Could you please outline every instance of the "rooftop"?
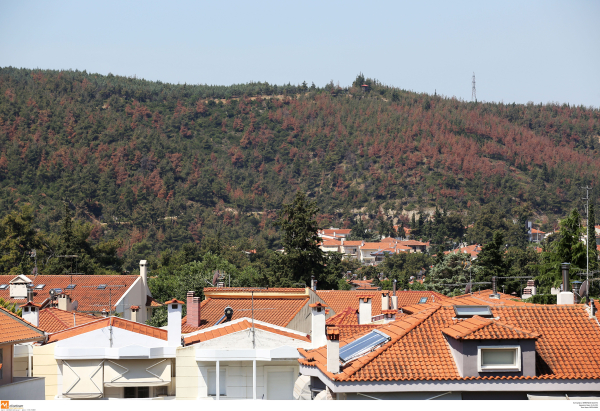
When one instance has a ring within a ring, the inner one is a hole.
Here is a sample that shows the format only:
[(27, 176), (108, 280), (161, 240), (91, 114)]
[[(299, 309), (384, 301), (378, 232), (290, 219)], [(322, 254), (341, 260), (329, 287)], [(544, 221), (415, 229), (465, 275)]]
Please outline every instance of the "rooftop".
[(95, 321), (72, 328), (50, 334), (47, 343), (51, 343), (69, 338), (86, 333), (90, 331), (96, 330), (111, 326), (144, 335), (168, 341), (168, 331), (120, 318), (116, 317), (109, 317), (107, 318), (101, 318)]
[(43, 331), (24, 320), (15, 314), (1, 307), (0, 308), (0, 344), (11, 343), (18, 343), (22, 342), (43, 340), (45, 336)]
[(98, 320), (99, 318), (92, 315), (84, 314), (76, 312), (70, 312), (58, 309), (59, 308), (47, 308), (39, 311), (39, 328), (48, 333), (52, 333), (60, 331), (80, 325), (86, 324)]

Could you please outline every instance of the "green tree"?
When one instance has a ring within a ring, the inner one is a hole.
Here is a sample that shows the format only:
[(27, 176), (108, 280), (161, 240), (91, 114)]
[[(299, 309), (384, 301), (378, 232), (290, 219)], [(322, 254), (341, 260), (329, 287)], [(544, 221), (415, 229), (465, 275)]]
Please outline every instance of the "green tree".
[(588, 259), (589, 263), (589, 271), (598, 270), (598, 254), (595, 227), (595, 209), (594, 204), (590, 204), (588, 213), (588, 217), (587, 228), (589, 233), (588, 246), (588, 251), (589, 255)]
[(274, 265), (276, 269), (277, 281), (280, 286), (292, 286), (296, 283), (310, 284), (311, 276), (314, 276), (320, 282), (325, 279), (321, 277), (324, 268), (325, 258), (318, 244), (321, 240), (317, 233), (318, 229), (316, 218), (319, 209), (314, 201), (309, 200), (304, 192), (298, 191), (293, 201), (288, 204), (284, 204), (277, 218), (273, 224), (278, 227), (281, 235), (281, 242), (283, 246), (283, 253), (275, 255)]
[(573, 209), (567, 218), (563, 219), (560, 223), (560, 231), (558, 234), (558, 238), (547, 245), (547, 251), (542, 252), (542, 261), (537, 267), (539, 273), (537, 277), (541, 293), (550, 293), (550, 287), (558, 288), (562, 282), (561, 263), (570, 263), (570, 276), (576, 279), (574, 272), (586, 268), (586, 251), (584, 243), (580, 241), (583, 230), (581, 226), (581, 218), (577, 209)]
[(496, 276), (506, 276), (507, 268), (504, 259), (505, 246), (504, 243), (504, 234), (500, 231), (495, 231), (491, 242), (483, 246), (481, 251), (478, 255), (474, 265), (480, 268), (476, 281), (491, 281), (491, 277)]
[[(469, 269), (471, 265), (470, 255), (466, 253), (449, 253), (444, 258), (443, 262), (432, 267), (425, 280), (424, 284), (428, 290), (439, 292), (445, 295), (452, 296), (463, 294), (465, 289), (465, 285), (457, 286), (453, 284), (466, 284), (469, 280)], [(476, 276), (480, 267), (471, 267), (472, 271), (472, 275)]]
[(42, 248), (43, 239), (42, 235), (35, 230), (33, 224), (34, 220), (33, 209), (29, 206), (23, 206), (19, 212), (14, 211), (6, 215), (0, 222), (0, 272), (11, 275), (30, 274), (33, 268), (34, 261), (30, 257), (30, 251)]

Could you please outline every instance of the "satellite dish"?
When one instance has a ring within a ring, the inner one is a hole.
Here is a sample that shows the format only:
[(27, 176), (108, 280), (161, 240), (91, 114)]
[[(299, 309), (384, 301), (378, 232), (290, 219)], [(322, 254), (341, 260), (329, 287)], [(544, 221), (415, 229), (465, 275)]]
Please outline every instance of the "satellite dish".
[(472, 284), (470, 282), (466, 284), (465, 294), (467, 294), (471, 293), (472, 288)]
[(579, 290), (579, 294), (580, 298), (587, 298), (589, 294), (589, 284), (588, 280), (585, 280), (581, 285)]
[(75, 311), (77, 310), (78, 306), (78, 301), (74, 301), (76, 302), (73, 302), (72, 306), (72, 310)]
[(54, 299), (54, 297), (56, 293), (54, 289), (51, 289), (49, 292), (50, 298), (53, 299)]
[(233, 309), (229, 306), (225, 308), (224, 313), (227, 318), (226, 322), (232, 321), (231, 320), (233, 315)]
[(212, 282), (213, 286), (216, 286), (218, 278), (219, 278), (220, 274), (219, 270), (215, 270)]

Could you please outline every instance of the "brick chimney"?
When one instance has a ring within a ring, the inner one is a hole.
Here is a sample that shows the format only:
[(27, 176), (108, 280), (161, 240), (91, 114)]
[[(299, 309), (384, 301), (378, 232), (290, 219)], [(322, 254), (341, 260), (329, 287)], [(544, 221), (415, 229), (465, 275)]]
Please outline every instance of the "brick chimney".
[(327, 327), (327, 371), (336, 374), (340, 372), (340, 363), (339, 356), (340, 352), (339, 343), (339, 329), (336, 327)]
[(367, 324), (371, 323), (372, 315), (372, 309), (371, 305), (372, 297), (371, 295), (360, 295), (359, 298), (359, 325)]
[(326, 306), (319, 302), (317, 302), (308, 306), (311, 308), (311, 337), (313, 348), (321, 347), (326, 344), (326, 337), (325, 333), (326, 321), (326, 312), (325, 308)]
[(201, 304), (200, 297), (194, 297), (195, 291), (187, 291), (187, 312), (186, 321), (187, 325), (194, 327), (200, 327), (201, 319)]

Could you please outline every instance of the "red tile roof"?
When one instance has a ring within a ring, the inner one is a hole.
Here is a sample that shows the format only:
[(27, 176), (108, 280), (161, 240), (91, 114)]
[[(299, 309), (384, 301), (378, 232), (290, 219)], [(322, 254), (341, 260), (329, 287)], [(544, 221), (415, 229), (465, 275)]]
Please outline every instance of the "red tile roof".
[(164, 305), (171, 304), (180, 304), (185, 305), (185, 302), (177, 300), (178, 299), (171, 299), (173, 300), (166, 301), (165, 300)]
[(39, 341), (45, 338), (44, 332), (15, 314), (1, 307), (0, 308), (0, 344), (25, 342), (30, 341)]
[(322, 246), (327, 247), (335, 247), (340, 246), (342, 245), (341, 241), (335, 240), (323, 240), (322, 245)]
[[(115, 305), (136, 280), (140, 279), (140, 276), (122, 275), (38, 275), (36, 278), (30, 277), (34, 285), (34, 294), (33, 303), (42, 304), (49, 298), (49, 291), (54, 288), (59, 288), (70, 295), (72, 300), (78, 302), (78, 311), (89, 312), (101, 312), (103, 308), (108, 310), (111, 301), (113, 305), (113, 310)], [(10, 287), (4, 290), (0, 290), (0, 297), (7, 301), (18, 304), (22, 302), (26, 302), (26, 299), (16, 299), (10, 298)], [(0, 284), (8, 284), (16, 276), (8, 275), (0, 275)], [(65, 290), (69, 284), (76, 284), (75, 290)], [(101, 284), (106, 284), (107, 288), (100, 290), (96, 288)], [(35, 286), (45, 284), (44, 288), (40, 290), (35, 290)]]
[[(235, 297), (225, 298), (214, 298), (208, 297), (201, 304), (201, 315), (200, 327), (193, 327), (187, 324), (187, 320), (185, 316), (182, 321), (182, 332), (187, 333), (214, 326), (223, 317), (225, 308), (229, 306), (233, 309), (233, 320), (245, 317), (251, 317), (252, 313), (252, 300), (248, 298), (239, 298)], [(300, 310), (309, 300), (308, 298), (300, 299), (276, 298), (258, 298), (254, 297), (254, 319), (282, 327), (287, 326)]]
[(524, 302), (519, 299), (507, 294), (501, 293), (496, 294), (501, 298), (497, 299), (488, 297), (493, 293), (493, 290), (482, 290), (470, 294), (466, 294), (447, 299), (441, 303), (445, 305), (530, 305), (530, 303)]
[(360, 246), (364, 243), (363, 242), (362, 240), (358, 241), (344, 241), (343, 245), (346, 246)]
[(83, 325), (97, 320), (100, 318), (91, 315), (74, 312), (70, 312), (53, 308), (47, 308), (40, 311), (39, 316), (39, 328), (48, 333), (52, 333), (60, 331), (80, 325)]
[[(208, 330), (184, 338), (184, 345), (188, 345), (213, 339), (222, 336), (245, 330), (252, 328), (252, 323), (247, 318), (242, 320), (216, 329)], [(255, 322), (254, 325), (255, 328), (302, 341), (310, 342), (310, 337), (307, 335), (301, 335), (291, 332), (282, 330), (278, 328)]]
[(116, 317), (109, 317), (107, 318), (102, 318), (90, 323), (50, 334), (47, 343), (51, 343), (69, 338), (95, 330), (107, 327), (111, 325), (115, 327), (136, 333), (168, 341), (168, 331), (157, 328)]
[[(600, 328), (595, 319), (590, 319), (583, 305), (546, 305), (490, 306), (495, 319), (500, 318), (464, 336), (471, 335), (475, 338), (524, 337), (535, 338), (536, 356), (536, 377), (491, 376), (487, 377), (460, 377), (444, 335), (444, 330), (454, 329), (457, 324), (467, 321), (454, 319), (454, 307), (436, 304), (425, 310), (377, 328), (391, 337), (390, 341), (374, 351), (351, 362), (336, 375), (326, 371), (326, 347), (310, 350), (298, 350), (305, 358), (298, 361), (305, 366), (318, 367), (329, 379), (341, 381), (451, 380), (472, 379), (484, 380), (491, 379), (600, 379)], [(358, 337), (353, 337), (340, 343), (341, 347)], [(471, 330), (479, 325), (470, 325)], [(490, 331), (485, 330), (491, 326)]]
[(282, 293), (303, 296), (304, 298), (308, 298), (308, 292), (307, 288), (263, 288), (241, 287), (206, 287), (202, 290), (204, 294), (213, 298), (212, 294), (235, 294), (237, 298), (245, 298), (241, 295), (247, 294), (249, 299), (251, 291), (254, 291), (254, 299), (258, 295), (264, 293)]
[(470, 254), (472, 258), (477, 256), (481, 251), (482, 247), (477, 244), (473, 244), (475, 245), (471, 245), (453, 250), (449, 251), (445, 251), (444, 254), (448, 254), (453, 253), (455, 254), (460, 253), (465, 253)]
[(458, 322), (442, 330), (443, 333), (456, 339), (471, 339), (478, 340), (501, 339), (536, 339), (541, 335), (537, 333), (519, 329), (495, 320), (481, 317), (476, 315), (463, 321)]

